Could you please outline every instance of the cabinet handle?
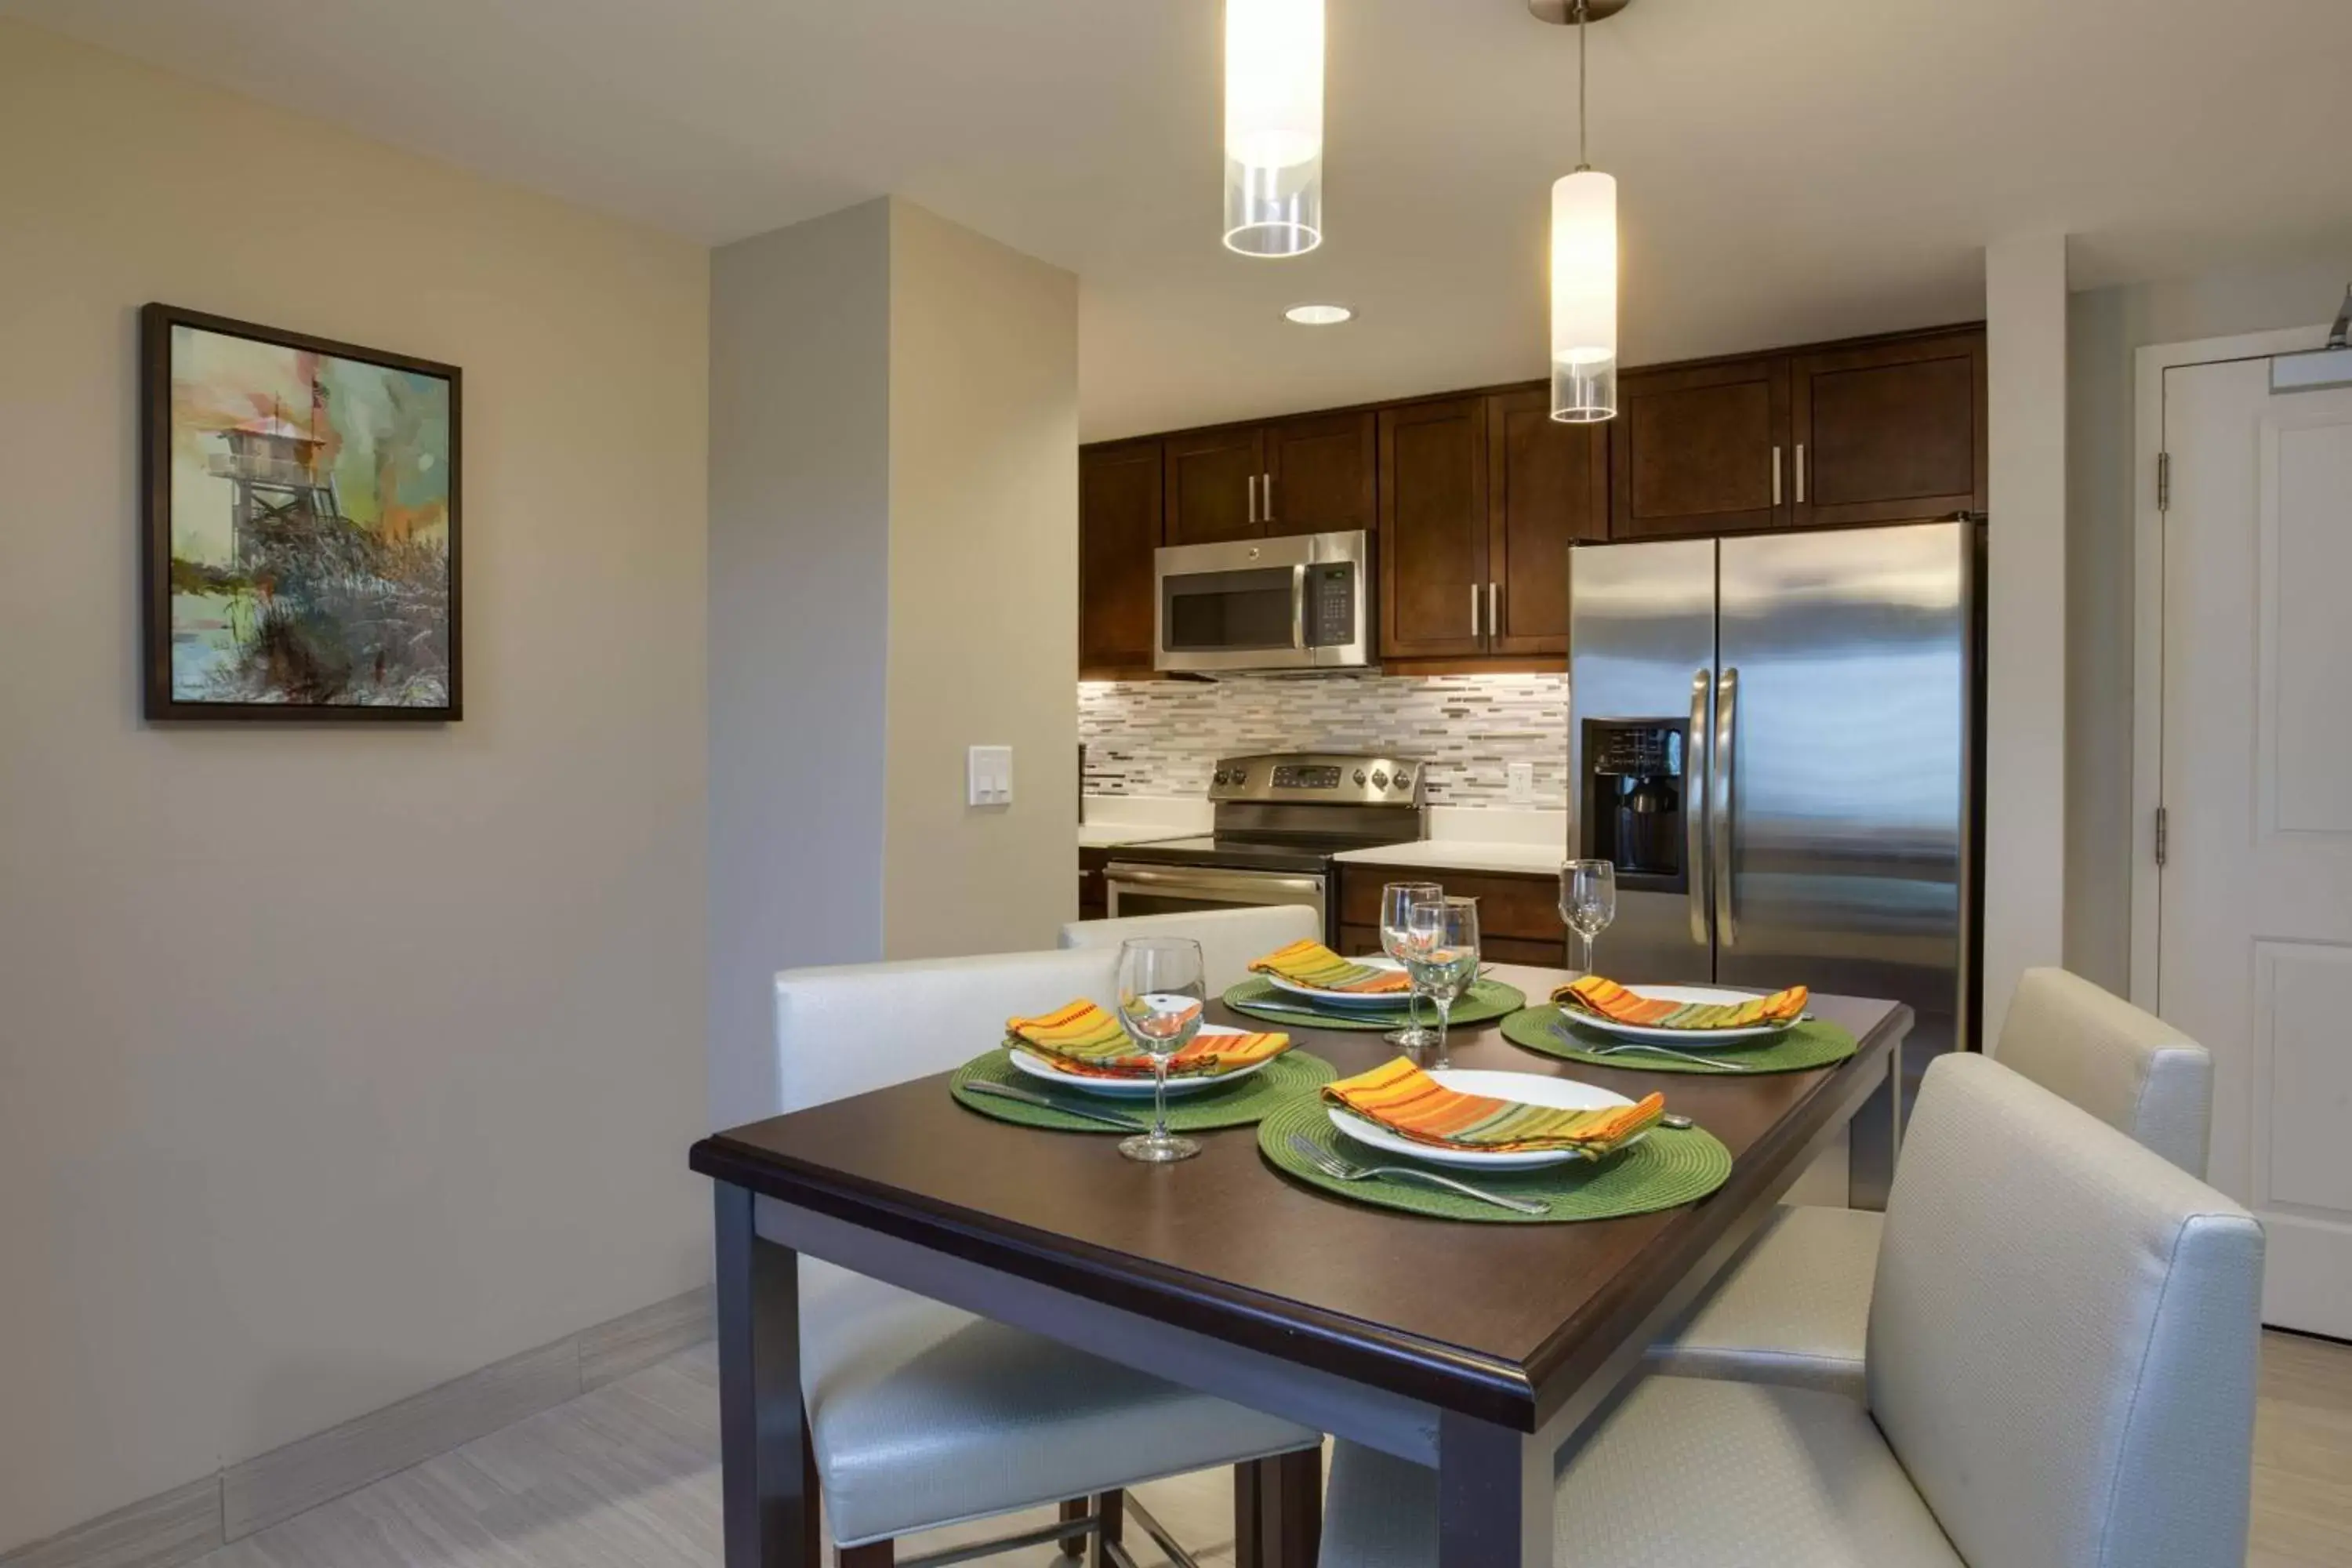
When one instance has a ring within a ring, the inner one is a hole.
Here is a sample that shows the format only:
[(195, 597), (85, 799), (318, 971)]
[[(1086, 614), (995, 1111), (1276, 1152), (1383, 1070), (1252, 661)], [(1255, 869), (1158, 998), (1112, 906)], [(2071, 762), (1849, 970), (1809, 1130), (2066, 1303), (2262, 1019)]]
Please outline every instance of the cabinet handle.
[(1770, 477), (1771, 504), (1775, 509), (1782, 504), (1782, 448), (1776, 443), (1771, 449), (1771, 472)]
[(1263, 521), (1269, 524), (1275, 521), (1273, 503), (1273, 489), (1274, 479), (1271, 474), (1262, 475)]
[(1479, 585), (1474, 583), (1470, 586), (1470, 635), (1475, 639), (1480, 636), (1480, 622), (1481, 596)]
[(1260, 521), (1257, 496), (1257, 477), (1249, 475), (1246, 479), (1248, 500), (1248, 522), (1255, 526)]
[(1486, 588), (1486, 622), (1489, 637), (1499, 637), (1499, 616), (1497, 607), (1497, 584), (1490, 579)]
[(1806, 448), (1804, 444), (1799, 442), (1794, 448), (1794, 498), (1797, 504), (1801, 505), (1806, 502)]

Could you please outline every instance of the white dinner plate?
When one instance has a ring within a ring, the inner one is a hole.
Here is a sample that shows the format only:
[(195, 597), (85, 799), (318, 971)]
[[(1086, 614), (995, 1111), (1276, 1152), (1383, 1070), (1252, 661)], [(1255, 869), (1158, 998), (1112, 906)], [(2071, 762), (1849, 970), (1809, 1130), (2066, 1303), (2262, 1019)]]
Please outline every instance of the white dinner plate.
[[(1333, 1125), (1348, 1138), (1377, 1152), (1453, 1167), (1494, 1170), (1542, 1168), (1581, 1160), (1583, 1156), (1571, 1151), (1484, 1152), (1442, 1148), (1406, 1138), (1340, 1107), (1328, 1109)], [(1436, 1069), (1429, 1075), (1446, 1089), (1556, 1109), (1584, 1110), (1627, 1106), (1635, 1103), (1622, 1094), (1596, 1086), (1543, 1075), (1493, 1070)], [(1646, 1131), (1622, 1145), (1627, 1148), (1647, 1136)]]
[[(1562, 1015), (1574, 1022), (1627, 1039), (1701, 1049), (1775, 1036), (1786, 1030), (1794, 1020), (1737, 1028), (1700, 1030), (1627, 1024), (1607, 1019), (1593, 1012), (1559, 1003)], [(1643, 998), (1684, 1004), (1737, 1005), (1759, 1000), (1759, 993), (1705, 986), (1645, 984), (1624, 988)]]
[[(1045, 1058), (1016, 1047), (1009, 1051), (1012, 1066), (1027, 1076), (1079, 1091), (1119, 1099), (1150, 1099), (1154, 1091), (1151, 1079), (1130, 1079), (1091, 1077), (1062, 1070)], [(1239, 1082), (1264, 1069), (1279, 1057), (1270, 1058), (1244, 1068), (1214, 1077), (1170, 1078), (1167, 1095), (1172, 1100), (1213, 1087)], [(1204, 1036), (1236, 1036), (1251, 1032), (1230, 1026), (1204, 1023), (1198, 1032)]]
[[(1367, 993), (1328, 990), (1305, 985), (1269, 972), (1265, 976), (1276, 988), (1316, 1002), (1344, 1007), (1396, 1007), (1407, 1005), (1407, 992)], [(1384, 956), (1368, 956), (1349, 961), (1370, 967), (1402, 973), (1404, 967), (1399, 961)]]

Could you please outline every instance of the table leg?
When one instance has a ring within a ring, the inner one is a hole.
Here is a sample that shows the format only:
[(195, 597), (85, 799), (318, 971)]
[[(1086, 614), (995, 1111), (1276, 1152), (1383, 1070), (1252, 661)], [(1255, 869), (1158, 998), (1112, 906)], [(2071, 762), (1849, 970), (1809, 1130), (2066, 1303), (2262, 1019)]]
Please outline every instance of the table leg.
[(1320, 1447), (1234, 1466), (1236, 1568), (1316, 1568), (1319, 1549), (1322, 1506)]
[(1553, 1458), (1529, 1435), (1451, 1413), (1444, 1413), (1439, 1426), (1439, 1568), (1553, 1568)]
[(757, 1237), (753, 1196), (748, 1189), (719, 1182), (715, 1184), (715, 1260), (721, 1422), (722, 1500), (725, 1568), (819, 1568), (809, 1552), (818, 1501), (808, 1485), (808, 1449), (800, 1384), (797, 1254)]

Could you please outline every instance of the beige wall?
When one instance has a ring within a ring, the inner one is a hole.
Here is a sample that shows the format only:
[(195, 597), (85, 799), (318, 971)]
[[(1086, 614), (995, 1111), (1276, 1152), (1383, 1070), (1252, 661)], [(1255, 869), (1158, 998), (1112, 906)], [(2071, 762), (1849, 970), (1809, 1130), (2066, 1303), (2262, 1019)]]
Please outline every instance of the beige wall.
[(2060, 962), (2063, 955), (2064, 841), (2063, 812), (2067, 689), (2055, 674), (2063, 661), (2066, 555), (2066, 240), (2062, 234), (2038, 234), (1997, 242), (1986, 251), (1990, 475), (1987, 543), (1987, 685), (1980, 1039), (1995, 1041), (2022, 970)]
[[(1076, 278), (908, 205), (890, 203), (890, 500), (885, 954), (901, 958), (1052, 946), (1061, 922), (1076, 916), (1076, 711), (1069, 677), (1076, 663)], [(965, 750), (971, 744), (1010, 744), (1014, 750), (1014, 800), (1009, 807), (966, 805)]]
[[(707, 1275), (706, 1195), (682, 1162), (701, 1119), (706, 252), (0, 21), (0, 1551), (691, 1286)], [(136, 717), (135, 312), (154, 299), (457, 363), (465, 369), (466, 721), (446, 728), (144, 727)]]
[(2194, 278), (2085, 290), (2069, 300), (2069, 498), (2066, 663), (2069, 719), (2065, 815), (2067, 847), (2066, 965), (2119, 994), (2128, 989), (2130, 949), (2130, 877), (2135, 859), (2151, 853), (2147, 823), (2135, 820), (2132, 795), (2133, 694), (2135, 354), (2140, 347), (2326, 323), (2332, 317), (2352, 276), (2352, 237), (2298, 258), (2222, 270)]

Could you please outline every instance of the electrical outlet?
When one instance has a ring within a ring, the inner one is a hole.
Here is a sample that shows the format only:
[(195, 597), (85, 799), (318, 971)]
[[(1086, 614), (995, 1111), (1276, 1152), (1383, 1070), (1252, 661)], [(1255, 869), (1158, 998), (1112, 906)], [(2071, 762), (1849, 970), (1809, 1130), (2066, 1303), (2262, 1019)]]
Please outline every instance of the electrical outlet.
[(1532, 763), (1509, 763), (1507, 771), (1507, 798), (1509, 803), (1517, 805), (1531, 804), (1534, 797), (1534, 771)]
[(972, 746), (967, 749), (967, 804), (973, 806), (1008, 806), (1013, 801), (1012, 768), (1013, 752), (1010, 746)]

